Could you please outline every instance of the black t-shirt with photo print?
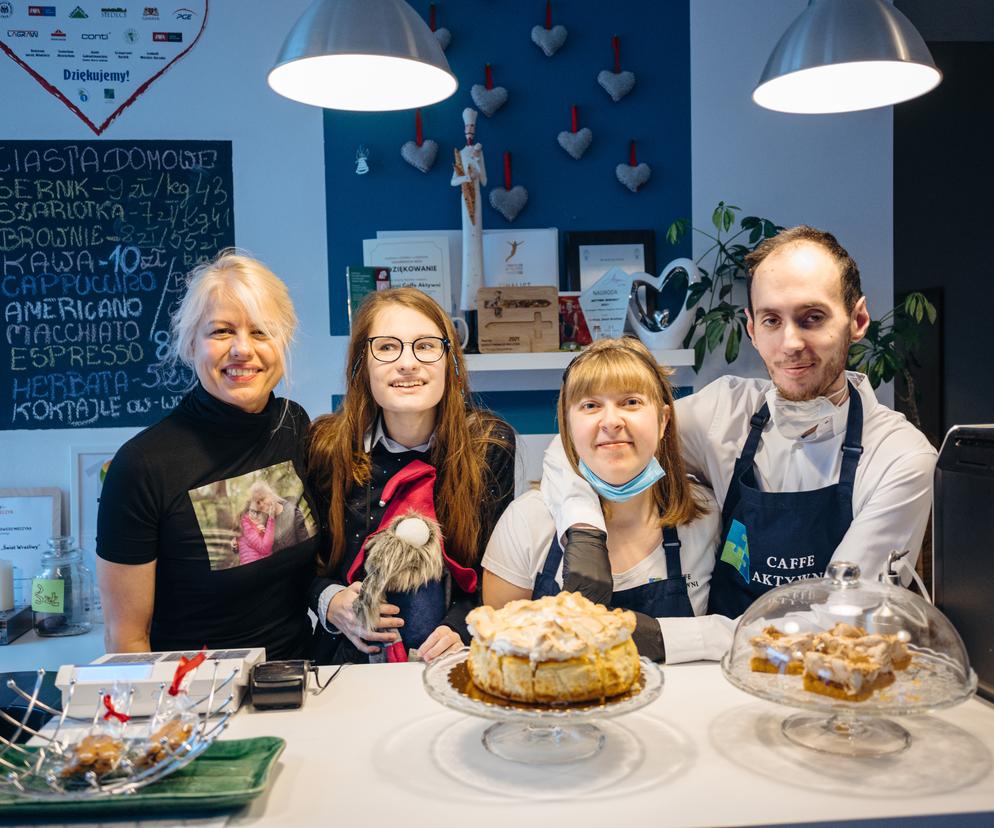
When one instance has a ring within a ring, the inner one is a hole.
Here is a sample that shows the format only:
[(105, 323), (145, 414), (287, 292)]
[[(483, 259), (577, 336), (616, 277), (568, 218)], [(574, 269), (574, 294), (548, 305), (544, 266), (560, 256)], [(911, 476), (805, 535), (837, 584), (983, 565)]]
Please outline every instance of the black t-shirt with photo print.
[(315, 571), (315, 556), (320, 541), (317, 518), (303, 482), (306, 478), (308, 414), (298, 405), (272, 396), (263, 412), (251, 414), (217, 400), (198, 384), (166, 418), (127, 441), (113, 457), (103, 485), (98, 515), (97, 556), (110, 562), (136, 565), (156, 561), (154, 606), (149, 639), (153, 650), (196, 650), (200, 648), (264, 647), (270, 660), (305, 656), (311, 630), (306, 611), (306, 596)]

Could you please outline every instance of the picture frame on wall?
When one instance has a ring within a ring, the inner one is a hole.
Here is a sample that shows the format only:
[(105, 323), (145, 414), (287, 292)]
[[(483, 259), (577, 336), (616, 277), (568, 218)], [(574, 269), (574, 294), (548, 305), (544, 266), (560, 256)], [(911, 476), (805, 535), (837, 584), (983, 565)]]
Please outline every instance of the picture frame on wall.
[(84, 563), (95, 572), (96, 558), (97, 515), (104, 475), (119, 446), (107, 445), (75, 446), (70, 448), (70, 517), (69, 534), (74, 537), (79, 548), (83, 550)]
[(613, 267), (617, 267), (630, 274), (644, 272), (655, 275), (656, 262), (655, 253), (655, 232), (651, 229), (636, 230), (570, 231), (565, 234), (566, 258), (565, 283), (561, 284), (561, 291), (582, 291), (588, 289)]
[(14, 580), (14, 598), (16, 607), (26, 603), (28, 596), (24, 584), (35, 575), (40, 566), (42, 553), (48, 549), (48, 540), (61, 534), (62, 520), (62, 490), (54, 487), (19, 487), (15, 488), (0, 488), (0, 558), (11, 562), (15, 569)]

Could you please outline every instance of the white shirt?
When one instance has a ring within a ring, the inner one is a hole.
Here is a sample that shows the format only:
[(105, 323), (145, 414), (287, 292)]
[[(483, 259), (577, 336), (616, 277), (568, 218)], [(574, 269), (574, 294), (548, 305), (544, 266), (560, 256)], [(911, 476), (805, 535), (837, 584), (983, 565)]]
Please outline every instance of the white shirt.
[[(775, 389), (771, 381), (723, 376), (691, 396), (677, 400), (675, 413), (686, 470), (711, 486), (719, 503), (724, 503), (736, 460), (743, 448), (752, 415), (768, 400), (772, 416), (764, 430), (754, 463), (757, 485), (765, 492), (792, 492), (816, 489), (837, 483), (841, 467), (841, 452), (849, 406), (848, 400), (819, 424), (811, 436), (795, 440), (786, 439), (776, 428)], [(918, 555), (930, 509), (936, 452), (921, 433), (900, 414), (878, 403), (866, 375), (847, 372), (863, 404), (862, 454), (856, 472), (853, 495), (853, 521), (832, 558), (858, 563), (865, 579), (875, 579), (884, 570), (889, 551), (910, 549), (909, 564), (913, 565)], [(547, 504), (563, 504), (553, 512), (560, 535), (570, 526), (581, 522), (604, 529), (598, 499), (585, 481), (573, 473), (557, 437), (546, 451), (541, 492)], [(671, 642), (664, 637), (668, 662)]]
[[(553, 517), (538, 491), (529, 491), (514, 500), (500, 518), (491, 537), (482, 560), (482, 567), (506, 581), (524, 589), (531, 590), (546, 561), (555, 531)], [(680, 560), (694, 614), (703, 616), (707, 609), (709, 587), (715, 560), (714, 552), (720, 531), (720, 511), (709, 490), (701, 486), (694, 486), (696, 497), (709, 508), (708, 514), (677, 530), (681, 541)], [(663, 547), (661, 542), (650, 555), (626, 571), (613, 573), (614, 591), (625, 590), (669, 577)], [(666, 663), (687, 660), (679, 648), (679, 640), (688, 640), (684, 630), (687, 621), (702, 621), (706, 619), (659, 618), (666, 648)], [(554, 578), (561, 588), (563, 580), (561, 562)], [(691, 657), (695, 659), (702, 642), (697, 642)], [(669, 642), (670, 637), (676, 642), (671, 653)]]

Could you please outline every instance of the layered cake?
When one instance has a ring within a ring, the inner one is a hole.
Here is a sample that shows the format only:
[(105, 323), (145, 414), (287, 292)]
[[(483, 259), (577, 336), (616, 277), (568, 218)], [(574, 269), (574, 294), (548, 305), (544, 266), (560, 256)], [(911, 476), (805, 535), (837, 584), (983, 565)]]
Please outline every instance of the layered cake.
[(895, 671), (903, 670), (911, 663), (911, 655), (900, 635), (867, 634), (865, 629), (844, 623), (839, 623), (827, 632), (786, 634), (771, 625), (750, 640), (753, 650), (750, 666), (753, 671), (803, 675), (803, 686), (808, 691), (848, 701), (864, 701), (876, 691), (893, 683)]
[(468, 614), (467, 623), (473, 636), (466, 666), (475, 685), (492, 695), (517, 701), (545, 703), (592, 701), (618, 695), (630, 689), (640, 674), (639, 656), (632, 637), (636, 624), (634, 613), (619, 609), (611, 610), (590, 601), (578, 593), (564, 593), (535, 600), (512, 601), (499, 610), (486, 606), (478, 607)]

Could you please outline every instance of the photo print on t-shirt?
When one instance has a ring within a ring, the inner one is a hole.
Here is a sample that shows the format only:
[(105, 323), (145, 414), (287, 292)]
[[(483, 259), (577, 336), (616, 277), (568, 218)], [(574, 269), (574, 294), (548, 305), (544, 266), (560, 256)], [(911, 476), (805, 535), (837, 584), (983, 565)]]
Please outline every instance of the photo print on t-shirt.
[(290, 460), (262, 469), (190, 490), (189, 494), (207, 550), (211, 570), (229, 569), (261, 560), (315, 536), (318, 530), (316, 521), (304, 496), (303, 485)]

